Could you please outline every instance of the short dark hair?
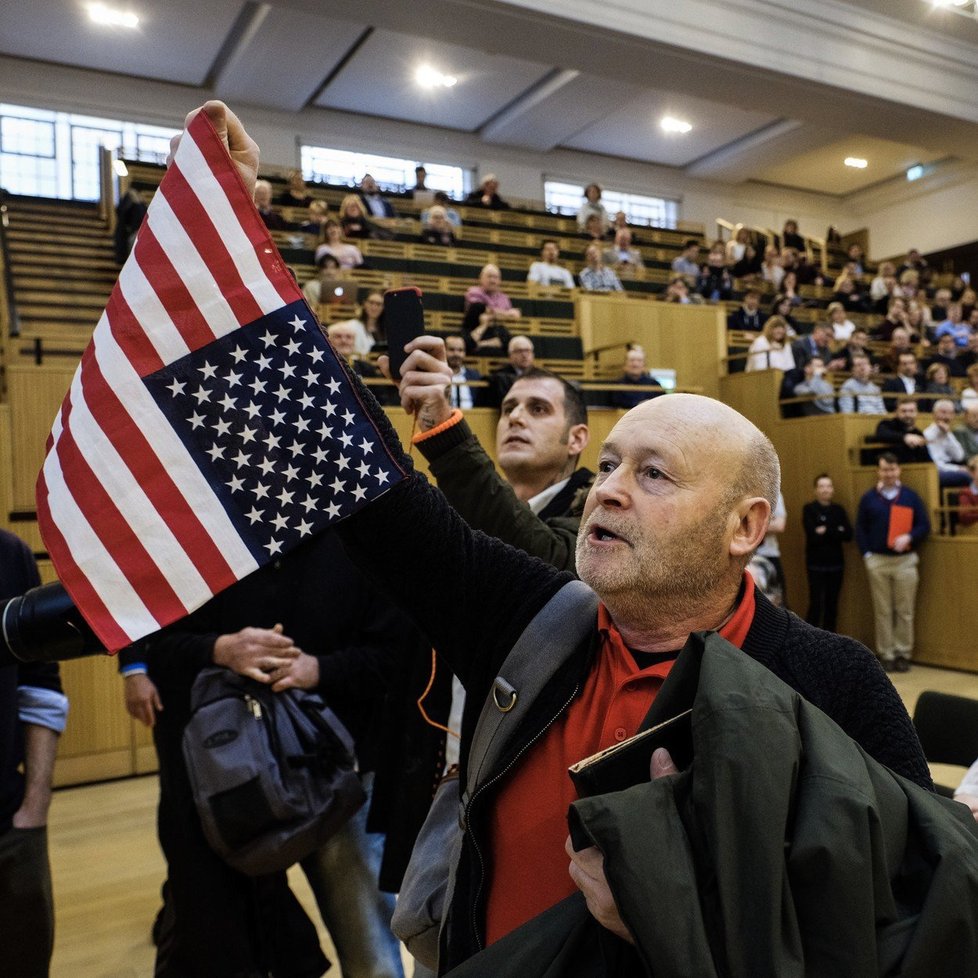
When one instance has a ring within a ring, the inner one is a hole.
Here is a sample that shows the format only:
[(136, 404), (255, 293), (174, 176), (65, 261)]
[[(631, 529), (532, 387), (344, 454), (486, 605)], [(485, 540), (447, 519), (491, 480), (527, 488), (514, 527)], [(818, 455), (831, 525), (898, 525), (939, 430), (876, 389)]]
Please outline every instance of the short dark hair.
[(683, 241), (682, 250), (685, 250), (690, 247), (695, 246), (699, 247), (700, 243), (698, 239), (688, 238)]
[(559, 245), (556, 239), (550, 238), (546, 238), (541, 241), (541, 249), (548, 244), (552, 244), (559, 249)]
[(884, 451), (878, 457), (877, 464), (884, 462), (887, 464), (895, 464), (899, 465), (899, 460), (896, 454), (889, 451)]
[(827, 472), (822, 472), (815, 477), (813, 481), (813, 486), (817, 486), (818, 482), (822, 479), (829, 479), (831, 482), (831, 477)]
[(578, 386), (552, 371), (534, 366), (518, 377), (516, 383), (522, 380), (541, 379), (553, 379), (561, 385), (564, 395), (564, 411), (568, 427), (579, 424), (588, 424), (587, 406), (583, 392)]

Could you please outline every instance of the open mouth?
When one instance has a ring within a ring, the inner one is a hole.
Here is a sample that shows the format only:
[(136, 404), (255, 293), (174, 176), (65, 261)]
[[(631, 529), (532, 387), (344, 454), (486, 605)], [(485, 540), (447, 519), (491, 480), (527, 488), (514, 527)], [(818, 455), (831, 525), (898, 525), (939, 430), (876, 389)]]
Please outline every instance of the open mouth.
[(590, 530), (590, 536), (593, 541), (600, 543), (609, 543), (618, 542), (629, 543), (626, 539), (606, 527), (599, 524), (594, 524)]

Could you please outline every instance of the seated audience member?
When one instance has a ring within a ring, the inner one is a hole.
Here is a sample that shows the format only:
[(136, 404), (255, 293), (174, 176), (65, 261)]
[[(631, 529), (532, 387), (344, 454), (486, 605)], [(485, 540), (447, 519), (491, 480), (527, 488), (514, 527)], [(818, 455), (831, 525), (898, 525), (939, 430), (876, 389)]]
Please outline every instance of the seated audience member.
[(600, 219), (597, 215), (592, 214), (586, 220), (582, 235), (589, 242), (602, 244), (605, 239), (605, 232)]
[(577, 221), (579, 230), (583, 231), (587, 228), (589, 219), (593, 216), (597, 217), (600, 222), (602, 237), (609, 226), (609, 218), (607, 210), (601, 201), (602, 188), (597, 184), (592, 182), (584, 189), (584, 202), (577, 212)]
[(478, 284), (469, 287), (465, 294), (465, 301), (467, 305), (480, 304), (493, 313), (500, 319), (517, 319), (521, 317), (521, 310), (513, 306), (509, 297), (501, 288), (501, 274), (499, 268), (493, 264), (487, 264), (481, 270)]
[(957, 345), (954, 337), (945, 332), (937, 341), (935, 351), (926, 362), (926, 369), (935, 364), (942, 364), (948, 369), (950, 377), (962, 377), (966, 376), (966, 370), (959, 358)]
[(293, 169), (288, 174), (286, 187), (277, 200), (278, 206), (297, 207), (309, 207), (315, 200), (308, 192), (301, 170)]
[[(978, 523), (978, 454), (968, 457), (967, 466), (971, 479), (969, 484), (961, 489), (957, 498), (957, 504), (960, 508), (958, 512), (958, 521), (963, 526), (971, 526)], [(974, 785), (974, 790), (976, 806), (974, 810), (978, 819), (978, 785)]]
[(696, 293), (690, 293), (688, 282), (684, 276), (674, 276), (661, 296), (662, 301), (677, 304), (703, 304), (703, 297)]
[[(914, 353), (910, 332), (902, 326), (893, 331), (888, 348), (882, 359), (881, 368), (886, 372), (898, 372), (900, 357), (908, 353)], [(920, 383), (923, 384), (922, 370)]]
[(426, 178), (427, 172), (424, 164), (418, 164), (415, 168), (415, 182), (414, 187), (410, 188), (410, 192), (413, 196), (415, 192), (425, 192), (430, 190), (426, 184)]
[(933, 422), (923, 432), (929, 455), (937, 467), (940, 486), (957, 486), (968, 485), (972, 479), (964, 463), (966, 459), (963, 447), (951, 431), (955, 413), (954, 405), (951, 400), (938, 400), (933, 407)]
[(457, 230), (462, 227), (462, 221), (458, 211), (451, 206), (452, 202), (448, 194), (443, 191), (437, 191), (434, 195), (434, 202), (432, 206), (422, 211), (420, 218), (422, 225), (428, 223), (431, 211), (435, 205), (444, 208), (446, 218), (453, 228)]
[(796, 366), (791, 346), (787, 341), (787, 323), (782, 317), (772, 316), (765, 321), (762, 334), (753, 341), (748, 351), (750, 355), (746, 364), (746, 371), (752, 371), (770, 369), (778, 369), (786, 372), (794, 370)]
[(789, 248), (799, 252), (805, 252), (805, 239), (799, 234), (797, 221), (790, 219), (784, 222), (782, 237), (782, 248)]
[(383, 197), (375, 180), (370, 174), (365, 174), (359, 186), (360, 196), (365, 212), (375, 218), (392, 218), (397, 216), (395, 210), (388, 200)]
[(479, 187), (468, 194), (465, 199), (466, 206), (479, 206), (491, 209), (509, 209), (510, 205), (498, 195), (499, 182), (494, 174), (490, 173), (485, 176), (481, 182)]
[(862, 278), (865, 273), (864, 264), (864, 256), (862, 247), (857, 243), (851, 243), (847, 249), (847, 262), (851, 267), (852, 275), (857, 278)]
[(340, 224), (335, 218), (328, 218), (323, 227), (324, 241), (317, 246), (315, 253), (315, 259), (317, 263), (326, 255), (330, 255), (335, 258), (343, 269), (350, 269), (362, 266), (365, 260), (359, 248), (352, 244), (342, 240), (343, 234)]
[(857, 280), (848, 272), (843, 272), (836, 280), (833, 287), (833, 301), (842, 303), (847, 311), (856, 312), (865, 312), (868, 304), (867, 300)]
[(839, 413), (876, 414), (881, 415), (886, 413), (879, 387), (870, 380), (872, 367), (868, 357), (858, 356), (853, 358), (852, 375), (840, 387), (838, 401)]
[(481, 380), (481, 374), (476, 370), (465, 365), (466, 349), (465, 339), (461, 336), (450, 336), (445, 338), (446, 361), (452, 372), (452, 384), (448, 392), (448, 400), (451, 405), (464, 410), (478, 405), (484, 398), (478, 396), (484, 393), (484, 389), (470, 387), (467, 382)]
[(947, 319), (948, 308), (953, 300), (951, 289), (944, 287), (940, 287), (935, 291), (931, 307), (932, 322), (942, 322)]
[(843, 370), (851, 372), (853, 357), (858, 356), (866, 356), (872, 364), (874, 373), (878, 373), (879, 369), (868, 347), (869, 340), (867, 330), (857, 326), (853, 331), (849, 338), (847, 345), (839, 352), (844, 360)]
[(972, 406), (978, 405), (978, 363), (974, 363), (967, 368), (966, 374), (968, 381), (968, 386), (961, 391), (960, 402), (962, 409), (966, 410)]
[[(821, 286), (825, 284), (824, 278), (821, 269), (818, 265), (808, 262), (803, 253), (797, 257), (797, 262), (793, 270), (797, 278), (798, 285), (812, 285)], [(784, 282), (781, 289), (785, 289)]]
[(319, 305), (338, 300), (336, 296), (332, 291), (339, 283), (349, 284), (349, 279), (345, 277), (337, 259), (332, 254), (324, 254), (317, 263), (319, 270), (317, 278), (308, 281), (302, 288), (303, 295), (314, 310)]
[(957, 357), (958, 362), (967, 369), (978, 363), (978, 309), (972, 315), (970, 322), (972, 329), (972, 333), (969, 337), (967, 350), (959, 353)]
[[(911, 350), (898, 354), (895, 377), (890, 377), (883, 381), (883, 394), (897, 394), (901, 397), (910, 394), (923, 394), (926, 382), (917, 365), (917, 358)], [(886, 406), (887, 411), (895, 411), (899, 397), (884, 397), (883, 402)], [(883, 369), (889, 368), (891, 362), (888, 358)]]
[(602, 249), (598, 244), (593, 243), (585, 250), (585, 265), (579, 273), (579, 278), (582, 288), (588, 291), (601, 292), (624, 291), (622, 284), (614, 270), (605, 266), (602, 260)]
[(944, 335), (949, 335), (954, 339), (957, 346), (962, 349), (967, 348), (972, 329), (969, 323), (964, 320), (962, 311), (963, 307), (960, 302), (951, 302), (947, 309), (947, 318), (935, 326), (933, 330), (934, 339), (938, 340)]
[(616, 231), (613, 246), (605, 251), (603, 258), (606, 263), (612, 266), (620, 273), (629, 273), (645, 267), (640, 251), (632, 246), (632, 230), (626, 227)]
[(808, 623), (832, 632), (836, 631), (838, 601), (844, 576), (844, 559), (842, 544), (852, 539), (853, 531), (845, 508), (833, 502), (834, 486), (831, 478), (823, 472), (814, 479), (815, 499), (804, 506), (802, 519), (805, 536), (805, 559), (809, 585), (809, 606), (805, 619)]
[(609, 393), (609, 401), (612, 406), (624, 410), (628, 410), (645, 401), (664, 394), (664, 390), (656, 380), (646, 372), (646, 359), (644, 350), (641, 346), (633, 345), (627, 350), (623, 367), (623, 374), (614, 383), (635, 385), (650, 389), (630, 391), (614, 391)]
[(558, 264), (559, 254), (559, 248), (555, 240), (546, 240), (542, 243), (540, 260), (532, 263), (527, 274), (527, 281), (548, 287), (557, 287), (571, 289), (575, 287), (573, 275), (565, 266)]
[(792, 349), (796, 367), (804, 367), (808, 360), (814, 357), (820, 358), (825, 368), (831, 371), (841, 370), (845, 362), (843, 357), (833, 355), (831, 350), (832, 334), (832, 328), (826, 323), (817, 323), (810, 334), (801, 337), (792, 344)]
[(369, 291), (355, 311), (355, 319), (348, 321), (357, 329), (356, 353), (362, 355), (377, 347), (386, 348), (387, 340), (383, 322), (384, 316), (384, 300), (383, 293), (378, 290)]
[(930, 270), (927, 262), (917, 249), (910, 249), (905, 260), (897, 270), (897, 277), (901, 276), (905, 271), (914, 271), (917, 275), (921, 285), (927, 285), (930, 277)]
[(756, 273), (760, 266), (760, 260), (752, 243), (750, 230), (745, 227), (739, 227), (735, 233), (734, 237), (727, 242), (725, 247), (726, 263), (732, 275), (737, 278)]
[(755, 333), (760, 329), (765, 317), (761, 310), (761, 294), (758, 289), (750, 288), (744, 294), (744, 298), (739, 307), (727, 316), (727, 329), (739, 329)]
[(798, 320), (791, 314), (794, 307), (790, 297), (780, 293), (772, 298), (769, 308), (768, 317), (773, 316), (778, 316), (784, 319), (788, 326), (788, 336), (791, 337), (795, 336), (800, 332)]
[(958, 299), (962, 310), (962, 319), (970, 324), (970, 318), (978, 306), (978, 295), (972, 287), (968, 286), (961, 293)]
[(918, 411), (916, 402), (910, 398), (905, 398), (898, 403), (894, 417), (884, 419), (879, 422), (873, 440), (885, 443), (901, 464), (912, 463), (925, 463), (930, 461), (930, 456), (927, 450), (927, 444), (922, 431), (917, 427)]
[(887, 261), (880, 264), (875, 277), (871, 280), (869, 292), (870, 299), (874, 305), (882, 301), (888, 301), (888, 298), (896, 292), (899, 286), (896, 269), (893, 263)]
[(448, 219), (446, 209), (438, 204), (428, 209), (427, 213), (428, 217), (427, 223), (422, 226), (420, 237), (423, 243), (452, 247), (456, 245), (456, 237), (453, 226)]
[[(378, 379), (383, 377), (379, 369), (359, 356), (356, 350), (358, 331), (353, 321), (334, 323), (327, 327), (326, 334), (337, 355), (347, 360), (354, 372), (364, 379)], [(393, 406), (400, 402), (397, 389), (388, 383), (371, 385), (371, 392), (382, 405)]]
[(514, 382), (533, 368), (535, 355), (532, 340), (526, 336), (518, 335), (511, 338), (507, 344), (508, 363), (492, 372), (489, 377), (490, 386), (488, 391), (491, 406), (499, 407)]
[(690, 286), (694, 286), (700, 273), (699, 256), (700, 247), (697, 239), (689, 238), (684, 241), (681, 253), (671, 262), (671, 269), (673, 273), (683, 276)]
[(907, 330), (909, 335), (914, 336), (909, 320), (906, 299), (900, 295), (891, 297), (888, 303), (885, 317), (882, 321), (871, 328), (871, 334), (874, 339), (888, 343), (892, 338), (894, 331), (900, 328)]
[(801, 404), (801, 411), (804, 416), (816, 416), (836, 413), (834, 387), (824, 378), (825, 370), (825, 364), (821, 357), (815, 356), (805, 362), (803, 370), (804, 376), (802, 380), (794, 386), (793, 396), (801, 397), (814, 394), (814, 398)]
[(500, 356), (507, 348), (511, 335), (503, 318), (480, 302), (472, 302), (466, 308), (462, 322), (462, 334), (465, 339), (467, 355)]
[(966, 458), (970, 459), (978, 454), (978, 400), (964, 408), (962, 421), (952, 432), (963, 448)]
[(952, 399), (957, 407), (956, 393), (949, 383), (949, 372), (945, 363), (930, 363), (925, 373), (925, 384), (923, 394), (930, 395), (927, 403), (932, 404), (939, 398)]
[[(614, 217), (608, 227), (606, 233), (606, 238), (613, 241), (614, 237), (618, 230), (629, 227), (627, 215), (624, 211), (619, 210), (615, 213)], [(633, 234), (634, 241), (638, 244), (638, 237)]]
[(696, 291), (705, 299), (709, 301), (725, 301), (731, 298), (733, 286), (732, 278), (726, 264), (726, 255), (724, 246), (722, 242), (717, 242), (710, 248), (706, 264), (702, 266), (697, 282)]
[(748, 288), (745, 293), (740, 307), (727, 316), (727, 329), (736, 330), (758, 332), (761, 328), (764, 317), (760, 310), (761, 295), (758, 289)]
[(344, 238), (368, 238), (372, 236), (371, 226), (366, 216), (362, 202), (359, 196), (355, 194), (348, 194), (343, 198), (339, 210), (339, 218)]
[(761, 278), (770, 285), (774, 292), (779, 291), (785, 272), (780, 260), (780, 254), (776, 245), (770, 244), (764, 248), (762, 263), (759, 270)]
[(290, 226), (286, 220), (272, 206), (272, 185), (266, 180), (260, 179), (255, 183), (254, 202), (260, 216), (269, 230), (287, 230)]
[(306, 221), (300, 225), (299, 230), (307, 234), (314, 234), (318, 239), (322, 237), (325, 223), (330, 217), (327, 202), (315, 199), (308, 204)]
[(855, 328), (855, 324), (847, 317), (845, 306), (837, 302), (833, 302), (828, 305), (827, 310), (829, 317), (829, 321), (833, 330), (833, 339), (837, 342), (843, 342), (848, 341)]
[(803, 301), (798, 289), (799, 285), (798, 272), (793, 268), (787, 268), (782, 279), (780, 295), (789, 301), (792, 307), (803, 305)]

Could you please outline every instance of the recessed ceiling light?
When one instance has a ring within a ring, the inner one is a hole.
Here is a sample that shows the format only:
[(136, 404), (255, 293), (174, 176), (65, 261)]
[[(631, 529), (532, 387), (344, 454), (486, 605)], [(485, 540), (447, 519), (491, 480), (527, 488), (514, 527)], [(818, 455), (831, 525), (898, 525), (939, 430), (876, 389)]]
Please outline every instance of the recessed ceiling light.
[(868, 165), (868, 161), (865, 159), (853, 157), (847, 157), (844, 161), (845, 166), (858, 169), (865, 169)]
[(139, 17), (134, 13), (110, 8), (101, 3), (91, 3), (87, 8), (90, 19), (103, 26), (122, 27), (133, 29), (137, 27), (139, 22)]
[(930, 0), (933, 7), (963, 7), (968, 5), (971, 0)]
[(450, 88), (454, 86), (458, 81), (457, 77), (443, 73), (429, 65), (423, 65), (418, 67), (415, 73), (415, 80), (421, 86), (427, 88), (432, 88), (439, 87)]
[(666, 116), (661, 120), (660, 125), (665, 132), (681, 133), (685, 134), (691, 131), (692, 127), (689, 123), (670, 116)]

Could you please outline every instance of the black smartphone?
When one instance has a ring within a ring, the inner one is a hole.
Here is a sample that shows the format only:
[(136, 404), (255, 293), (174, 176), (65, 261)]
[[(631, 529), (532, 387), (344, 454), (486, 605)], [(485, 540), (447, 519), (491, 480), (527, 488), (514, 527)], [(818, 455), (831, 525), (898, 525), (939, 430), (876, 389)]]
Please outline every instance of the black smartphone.
[(404, 350), (405, 345), (425, 332), (422, 293), (417, 287), (406, 287), (387, 291), (384, 296), (384, 330), (386, 334), (390, 373), (394, 380), (399, 380), (401, 368), (407, 355)]

